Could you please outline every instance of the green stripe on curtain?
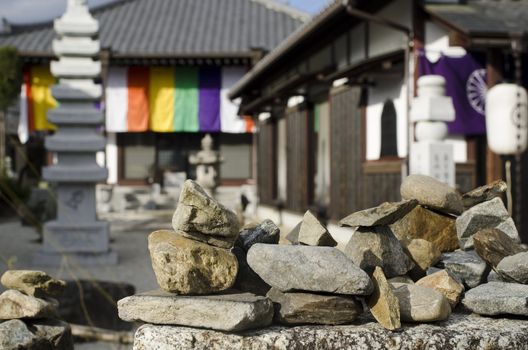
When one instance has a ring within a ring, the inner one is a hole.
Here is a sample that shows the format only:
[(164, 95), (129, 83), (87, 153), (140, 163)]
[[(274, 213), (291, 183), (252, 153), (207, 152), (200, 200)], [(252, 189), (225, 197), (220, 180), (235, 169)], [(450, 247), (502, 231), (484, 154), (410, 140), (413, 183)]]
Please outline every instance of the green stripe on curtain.
[(179, 132), (199, 132), (199, 120), (198, 113), (199, 106), (198, 73), (198, 69), (194, 68), (175, 68), (175, 82), (174, 125), (174, 131)]

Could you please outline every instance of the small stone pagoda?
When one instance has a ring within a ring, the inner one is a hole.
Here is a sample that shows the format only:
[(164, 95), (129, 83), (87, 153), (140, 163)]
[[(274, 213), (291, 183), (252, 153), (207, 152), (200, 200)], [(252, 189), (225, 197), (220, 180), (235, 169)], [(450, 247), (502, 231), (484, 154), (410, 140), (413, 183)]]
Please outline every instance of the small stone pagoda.
[(58, 206), (58, 214), (56, 220), (46, 223), (44, 229), (43, 245), (34, 262), (44, 265), (58, 265), (64, 257), (73, 257), (76, 263), (83, 265), (94, 265), (116, 263), (117, 259), (116, 253), (109, 250), (109, 226), (107, 222), (98, 221), (96, 215), (95, 182), (106, 180), (108, 170), (96, 164), (96, 153), (105, 149), (105, 138), (98, 129), (103, 122), (104, 114), (97, 106), (102, 94), (102, 86), (93, 82), (101, 74), (101, 62), (95, 59), (100, 53), (100, 44), (97, 39), (99, 27), (98, 22), (90, 15), (85, 0), (69, 0), (66, 12), (54, 25), (58, 37), (53, 43), (53, 51), (60, 60), (51, 62), (51, 72), (58, 80), (52, 91), (54, 97), (59, 103), (59, 107), (48, 112), (48, 120), (58, 127), (57, 131), (46, 139), (46, 149), (56, 154), (56, 163), (44, 169), (43, 178), (55, 184)]

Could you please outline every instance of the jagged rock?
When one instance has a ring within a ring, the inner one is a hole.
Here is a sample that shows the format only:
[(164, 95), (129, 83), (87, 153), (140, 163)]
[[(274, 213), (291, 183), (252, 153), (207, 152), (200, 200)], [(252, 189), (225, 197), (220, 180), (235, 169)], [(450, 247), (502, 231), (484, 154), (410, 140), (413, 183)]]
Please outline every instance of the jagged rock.
[(442, 254), (434, 245), (434, 244), (426, 240), (422, 239), (414, 239), (409, 242), (405, 242), (403, 245), (404, 250), (411, 259), (415, 263), (415, 267), (408, 273), (416, 279), (420, 278), (426, 275), (426, 272), (428, 268), (434, 265), (439, 261)]
[(467, 250), (473, 248), (473, 235), (482, 229), (495, 228), (502, 231), (516, 242), (520, 242), (519, 235), (512, 218), (509, 216), (508, 212), (500, 198), (496, 198), (479, 204), (469, 209), (456, 219), (456, 227), (461, 249)]
[(502, 278), (496, 271), (492, 270), (491, 270), (487, 278), (487, 282), (504, 282), (504, 280)]
[(462, 195), (463, 204), (466, 209), (468, 209), (476, 205), (481, 203), (501, 196), (507, 189), (507, 184), (501, 180), (497, 180), (491, 183), (477, 188)]
[(441, 293), (446, 297), (452, 308), (455, 308), (460, 301), (465, 289), (462, 283), (458, 281), (445, 270), (443, 270), (424, 277), (416, 282), (416, 285), (436, 290)]
[(54, 279), (44, 272), (40, 271), (22, 270), (7, 270), (2, 276), (0, 280), (1, 284), (8, 289), (14, 289), (31, 296), (41, 298), (49, 296), (53, 297), (57, 297), (61, 296), (65, 289), (66, 285), (65, 281)]
[(393, 291), (399, 302), (401, 320), (407, 322), (432, 322), (446, 320), (451, 313), (451, 308), (447, 299), (439, 292), (435, 290), (417, 285), (407, 284), (393, 284), (394, 289)]
[(394, 277), (405, 274), (413, 268), (414, 264), (410, 258), (405, 254), (400, 243), (388, 226), (377, 226), (373, 227), (359, 227), (352, 236), (345, 248), (344, 253), (358, 266), (362, 269), (370, 273), (373, 271), (376, 266), (380, 266), (388, 278)]
[(523, 316), (528, 316), (528, 285), (500, 282), (490, 282), (479, 286), (467, 292), (462, 302), (467, 308), (476, 313), (483, 315), (498, 315), (509, 314)]
[(373, 273), (372, 278), (374, 286), (374, 291), (372, 295), (368, 297), (367, 304), (374, 318), (385, 328), (391, 330), (395, 330), (401, 327), (400, 317), (399, 302), (392, 290), (391, 286), (386, 279), (381, 268), (380, 267), (376, 267)]
[(232, 252), (237, 258), (239, 267), (237, 277), (234, 286), (235, 289), (245, 292), (249, 292), (254, 294), (259, 295), (265, 296), (271, 287), (258, 276), (250, 267), (247, 262), (247, 254), (242, 248), (238, 247), (233, 247)]
[(247, 252), (252, 245), (258, 243), (274, 244), (278, 244), (280, 237), (280, 230), (272, 220), (266, 219), (260, 224), (254, 227), (246, 228), (241, 231), (237, 241), (237, 245), (244, 249)]
[(454, 217), (437, 213), (418, 205), (413, 210), (400, 220), (390, 226), (393, 231), (399, 240), (409, 240), (417, 238), (426, 240), (432, 243), (442, 252), (446, 252), (453, 251), (459, 248), (458, 236), (457, 235)]
[(528, 252), (523, 252), (510, 256), (506, 257), (500, 261), (500, 262), (497, 266), (497, 272), (505, 279), (519, 283), (528, 284)]
[(462, 282), (466, 288), (473, 288), (485, 282), (490, 269), (486, 262), (479, 257), (474, 251), (456, 251), (449, 253), (444, 253), (438, 265), (440, 268), (444, 268)]
[(304, 215), (300, 228), (298, 235), (298, 242), (302, 244), (313, 246), (328, 246), (333, 247), (337, 245), (337, 243), (332, 237), (328, 231), (310, 211), (307, 211)]
[(127, 297), (118, 301), (119, 318), (129, 322), (135, 322), (139, 321), (148, 323), (172, 325), (178, 325), (212, 329), (233, 332), (237, 332), (252, 328), (265, 327), (271, 324), (273, 316), (273, 305), (269, 299), (249, 293), (230, 293), (219, 295), (195, 296), (180, 296), (160, 291), (153, 291)]
[(247, 257), (248, 264), (266, 283), (284, 292), (295, 291), (327, 292), (340, 294), (357, 295), (369, 295), (372, 291), (372, 283), (368, 275), (351, 261), (341, 252), (335, 248), (294, 245), (279, 245), (255, 244), (249, 251)]
[(270, 350), (284, 350), (293, 349), (314, 350), (318, 349), (331, 350), (351, 349), (374, 350), (388, 349), (411, 350), (419, 349), (444, 350), (480, 350), (484, 349), (503, 350), (525, 350), (528, 343), (528, 323), (524, 320), (503, 319), (480, 317), (476, 315), (454, 314), (447, 320), (433, 324), (412, 325), (406, 323), (398, 333), (383, 329), (377, 322), (370, 322), (336, 327), (319, 325), (288, 327), (272, 327), (262, 330), (249, 331), (242, 334), (236, 334), (191, 328), (167, 326), (143, 325), (136, 331), (134, 350), (209, 350), (213, 349), (232, 350), (247, 349)]
[(491, 266), (496, 267), (505, 257), (526, 251), (524, 248), (499, 229), (484, 229), (477, 232), (473, 237), (475, 249), (478, 254), (484, 261), (488, 262)]
[(173, 231), (162, 230), (151, 233), (148, 239), (148, 243), (152, 264), (158, 283), (163, 290), (180, 294), (207, 294), (225, 290), (229, 288), (234, 284), (238, 270), (237, 258), (228, 250), (211, 246), (185, 237)]
[(403, 276), (399, 276), (391, 278), (387, 280), (390, 283), (400, 283), (415, 284), (415, 282), (410, 277), (406, 275), (401, 275)]
[(186, 237), (223, 248), (231, 248), (238, 235), (240, 226), (238, 219), (235, 213), (229, 210), (208, 195), (195, 181), (187, 180), (184, 184), (179, 199), (177, 207), (172, 220), (172, 225), (175, 231), (180, 232)]
[(299, 244), (299, 234), (302, 223), (302, 221), (301, 220), (286, 236), (286, 240), (293, 244)]
[(427, 207), (451, 214), (461, 214), (464, 209), (462, 201), (462, 197), (458, 194), (454, 188), (431, 177), (423, 175), (410, 175), (403, 180), (400, 190), (403, 199), (415, 199), (423, 206)]
[(353, 321), (362, 313), (363, 309), (361, 303), (349, 297), (334, 295), (323, 295), (308, 293), (284, 293), (273, 287), (266, 296), (275, 304), (275, 320), (280, 323), (287, 324), (345, 324)]
[(49, 349), (60, 350), (73, 350), (73, 344), (70, 326), (66, 323), (60, 321), (47, 319), (49, 320), (34, 320), (32, 321), (12, 320), (0, 323), (0, 349), (5, 350), (45, 350)]
[(399, 202), (386, 202), (376, 207), (363, 210), (352, 214), (346, 217), (339, 222), (339, 226), (347, 226), (354, 227), (361, 226), (366, 227), (390, 225), (399, 220), (409, 213), (419, 203), (415, 200), (406, 200)]
[(8, 290), (0, 294), (0, 320), (19, 319), (34, 319), (55, 317), (57, 313), (58, 301), (51, 299), (46, 300), (26, 295), (16, 290)]

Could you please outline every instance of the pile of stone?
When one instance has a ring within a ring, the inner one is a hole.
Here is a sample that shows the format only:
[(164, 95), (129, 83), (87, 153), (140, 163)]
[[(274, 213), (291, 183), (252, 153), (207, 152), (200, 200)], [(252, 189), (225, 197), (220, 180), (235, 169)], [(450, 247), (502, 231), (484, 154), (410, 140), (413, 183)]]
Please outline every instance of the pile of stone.
[(73, 349), (73, 345), (70, 326), (59, 320), (57, 315), (58, 301), (53, 297), (59, 297), (63, 292), (66, 286), (64, 281), (54, 279), (42, 271), (16, 270), (8, 270), (2, 275), (0, 282), (7, 290), (0, 294), (0, 349), (4, 350), (27, 349), (55, 349), (66, 350)]
[[(413, 333), (411, 324), (436, 323), (460, 328), (461, 323), (477, 325), (479, 321), (468, 316), (468, 310), (484, 315), (507, 315), (528, 316), (527, 255), (513, 223), (499, 197), (505, 190), (504, 182), (496, 182), (461, 196), (455, 189), (426, 176), (408, 176), (401, 185), (402, 201), (356, 212), (341, 220), (339, 225), (350, 228), (351, 238), (345, 246), (339, 246), (327, 229), (309, 210), (302, 220), (285, 238), (292, 244), (279, 244), (280, 230), (269, 220), (240, 229), (235, 215), (211, 198), (192, 180), (185, 183), (173, 220), (174, 231), (156, 231), (149, 236), (149, 247), (154, 271), (162, 290), (128, 297), (118, 302), (119, 315), (123, 320), (146, 322), (136, 333), (135, 349), (207, 348), (228, 341), (235, 349), (240, 345), (237, 339), (211, 332), (218, 331), (236, 333), (248, 338), (248, 345), (266, 349), (291, 347), (306, 348), (330, 347), (311, 325), (326, 326), (353, 324), (370, 325), (369, 341), (390, 344), (402, 340), (394, 330)], [(408, 343), (438, 345), (432, 334), (449, 334), (433, 328), (418, 328)], [(501, 344), (524, 336), (497, 328), (502, 336), (495, 337), (483, 331), (481, 336), (492, 339), (485, 346), (501, 348)], [(471, 345), (476, 333), (469, 327), (463, 338)], [(259, 332), (248, 330), (269, 327), (273, 322), (275, 326)], [(490, 269), (494, 269), (493, 280), (487, 283)], [(344, 333), (356, 334), (355, 329), (340, 329)], [(210, 343), (196, 347), (196, 343), (208, 339)], [(261, 337), (273, 334), (274, 341)], [(528, 327), (527, 321), (519, 321), (521, 325)], [(294, 325), (309, 328), (289, 328)]]

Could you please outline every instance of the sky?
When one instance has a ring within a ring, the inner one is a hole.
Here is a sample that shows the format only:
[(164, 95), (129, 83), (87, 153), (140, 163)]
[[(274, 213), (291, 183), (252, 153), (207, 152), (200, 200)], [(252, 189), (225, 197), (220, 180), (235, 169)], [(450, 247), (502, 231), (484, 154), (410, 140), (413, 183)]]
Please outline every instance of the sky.
[[(6, 18), (10, 23), (32, 23), (45, 21), (54, 18), (63, 13), (66, 7), (67, 0), (0, 0), (0, 17)], [(312, 14), (316, 13), (328, 3), (328, 0), (278, 0), (304, 11)], [(88, 0), (89, 6), (95, 6), (114, 1), (115, 0)]]

